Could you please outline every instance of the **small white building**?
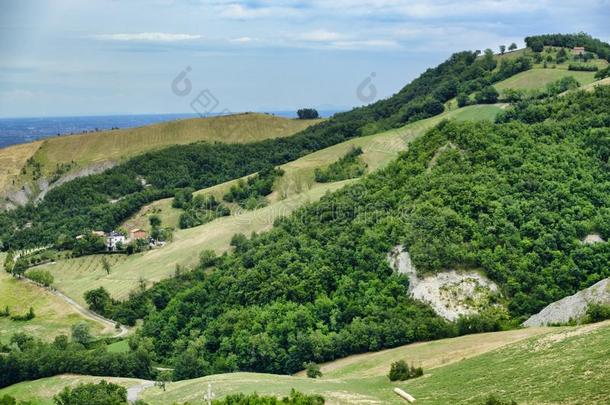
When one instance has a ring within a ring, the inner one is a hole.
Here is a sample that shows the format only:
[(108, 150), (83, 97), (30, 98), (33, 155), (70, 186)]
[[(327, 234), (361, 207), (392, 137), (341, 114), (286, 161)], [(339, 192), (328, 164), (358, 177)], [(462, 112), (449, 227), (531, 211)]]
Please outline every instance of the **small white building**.
[(108, 234), (106, 238), (106, 245), (108, 249), (109, 250), (113, 251), (117, 250), (117, 246), (119, 243), (123, 246), (126, 242), (126, 237), (123, 235), (117, 232), (112, 231)]

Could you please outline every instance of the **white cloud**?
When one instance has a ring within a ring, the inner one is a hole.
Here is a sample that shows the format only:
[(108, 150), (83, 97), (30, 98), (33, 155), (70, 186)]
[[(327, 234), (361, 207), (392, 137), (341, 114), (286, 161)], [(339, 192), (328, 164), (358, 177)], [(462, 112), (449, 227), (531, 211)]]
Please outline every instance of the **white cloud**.
[(234, 2), (236, 3), (217, 5), (215, 9), (220, 17), (231, 19), (245, 20), (248, 19), (273, 18), (296, 16), (300, 13), (297, 10), (290, 7), (280, 6), (258, 7), (251, 7)]
[(326, 42), (343, 40), (348, 38), (347, 35), (321, 29), (320, 29), (304, 33), (297, 36), (297, 39), (306, 41), (317, 42)]
[(250, 43), (254, 41), (255, 41), (255, 39), (247, 36), (243, 36), (245, 37), (241, 37), (230, 39), (230, 42), (237, 43)]
[(161, 43), (171, 42), (186, 41), (200, 39), (201, 35), (184, 34), (153, 32), (145, 32), (143, 33), (129, 33), (103, 34), (95, 35), (94, 38), (101, 40), (129, 42), (163, 42)]

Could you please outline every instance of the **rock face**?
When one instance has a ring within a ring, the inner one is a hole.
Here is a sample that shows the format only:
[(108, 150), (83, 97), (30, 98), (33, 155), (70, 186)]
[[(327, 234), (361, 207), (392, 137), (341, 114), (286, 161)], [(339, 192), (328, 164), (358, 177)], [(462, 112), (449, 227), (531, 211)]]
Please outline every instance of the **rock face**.
[(402, 246), (397, 246), (389, 253), (388, 258), (389, 263), (398, 273), (407, 275), (409, 279), (409, 294), (413, 298), (429, 304), (438, 315), (450, 321), (456, 320), (462, 315), (469, 315), (477, 313), (483, 308), (491, 306), (490, 300), (491, 296), (498, 293), (498, 288), (496, 284), (483, 275), (475, 271), (459, 271), (452, 270), (422, 277), (418, 276), (409, 254)]
[(588, 244), (605, 243), (605, 240), (598, 234), (589, 234), (591, 235), (587, 235), (582, 242), (584, 244)]
[(578, 321), (584, 316), (590, 303), (601, 304), (610, 304), (610, 277), (597, 283), (592, 286), (577, 293), (550, 304), (538, 313), (532, 316), (523, 323), (523, 326), (529, 327), (542, 326), (553, 324), (561, 324), (570, 322), (572, 320)]

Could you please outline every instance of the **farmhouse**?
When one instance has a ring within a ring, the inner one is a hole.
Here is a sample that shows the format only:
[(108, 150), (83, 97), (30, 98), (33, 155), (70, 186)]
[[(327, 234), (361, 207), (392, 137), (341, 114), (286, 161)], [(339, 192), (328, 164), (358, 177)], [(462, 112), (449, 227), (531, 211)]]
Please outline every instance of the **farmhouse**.
[(130, 239), (132, 240), (143, 239), (147, 238), (147, 232), (141, 229), (140, 229), (137, 228), (130, 231)]
[(117, 232), (112, 231), (114, 232), (110, 232), (106, 238), (106, 245), (108, 249), (109, 250), (113, 251), (117, 250), (119, 244), (122, 245), (126, 243), (126, 239), (125, 236)]
[(572, 51), (573, 55), (580, 56), (578, 55), (582, 55), (586, 52), (584, 47), (574, 47)]

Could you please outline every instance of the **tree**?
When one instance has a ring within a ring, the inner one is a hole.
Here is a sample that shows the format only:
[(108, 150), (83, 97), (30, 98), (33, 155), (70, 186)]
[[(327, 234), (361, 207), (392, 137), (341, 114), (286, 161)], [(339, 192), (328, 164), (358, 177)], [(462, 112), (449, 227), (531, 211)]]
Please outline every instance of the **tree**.
[(101, 260), (102, 266), (104, 270), (108, 275), (110, 274), (111, 266), (106, 257), (104, 255)]
[(504, 55), (506, 51), (506, 46), (504, 45), (500, 45), (499, 47), (501, 55)]
[(27, 272), (26, 276), (30, 279), (46, 287), (48, 287), (52, 285), (54, 281), (54, 277), (49, 271), (40, 269), (32, 269)]
[(91, 310), (97, 313), (101, 314), (105, 314), (112, 303), (111, 297), (107, 290), (103, 287), (99, 287), (99, 288), (87, 291), (84, 295), (84, 298), (88, 305)]
[(157, 215), (151, 215), (149, 218), (149, 222), (152, 228), (161, 226), (161, 218)]
[(457, 97), (457, 101), (458, 107), (462, 107), (467, 106), (470, 102), (470, 100), (468, 94), (464, 93), (460, 93)]
[(66, 387), (58, 394), (54, 398), (55, 405), (80, 405), (84, 404), (91, 405), (123, 405), (127, 403), (127, 390), (122, 386), (102, 380), (100, 383), (96, 384), (91, 383), (78, 385), (76, 388)]
[(72, 340), (77, 343), (79, 343), (83, 345), (87, 345), (92, 339), (90, 332), (90, 327), (88, 323), (83, 321), (76, 324), (72, 326)]
[(14, 253), (11, 251), (9, 251), (6, 256), (4, 263), (4, 268), (6, 272), (11, 273), (12, 273), (13, 268), (15, 263), (14, 257)]
[(475, 94), (475, 99), (478, 104), (492, 104), (497, 102), (499, 95), (496, 89), (492, 86), (486, 86), (480, 91)]
[(508, 48), (508, 50), (512, 52), (513, 51), (517, 50), (517, 44), (513, 42), (513, 44), (512, 42)]
[(154, 385), (160, 388), (165, 392), (166, 390), (166, 385), (170, 382), (172, 381), (172, 372), (168, 370), (163, 370), (158, 373), (157, 378)]
[(544, 44), (542, 40), (538, 39), (533, 39), (530, 44), (530, 48), (535, 52), (538, 53), (543, 51), (544, 49)]
[(307, 377), (316, 379), (314, 378), (322, 377), (322, 373), (319, 365), (313, 362), (311, 362), (306, 364), (306, 373)]
[(312, 108), (305, 108), (297, 110), (297, 114), (299, 119), (315, 119), (319, 118), (319, 114), (317, 110)]
[(23, 276), (28, 268), (28, 264), (25, 259), (19, 258), (15, 263), (12, 269), (12, 273), (14, 277), (19, 278), (23, 277)]

